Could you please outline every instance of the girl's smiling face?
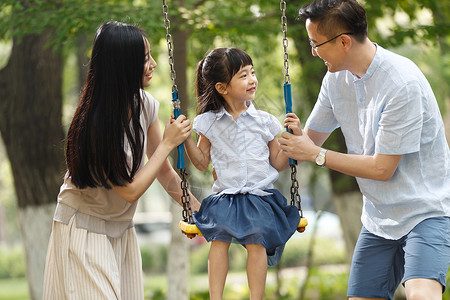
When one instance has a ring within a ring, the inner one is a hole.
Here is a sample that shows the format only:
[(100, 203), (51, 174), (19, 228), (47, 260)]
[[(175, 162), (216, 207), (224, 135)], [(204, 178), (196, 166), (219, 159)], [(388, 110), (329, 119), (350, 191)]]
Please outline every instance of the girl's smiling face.
[(232, 78), (230, 82), (226, 87), (225, 93), (224, 97), (228, 97), (232, 100), (241, 102), (254, 99), (258, 84), (258, 81), (254, 69), (252, 65), (248, 65), (241, 68)]

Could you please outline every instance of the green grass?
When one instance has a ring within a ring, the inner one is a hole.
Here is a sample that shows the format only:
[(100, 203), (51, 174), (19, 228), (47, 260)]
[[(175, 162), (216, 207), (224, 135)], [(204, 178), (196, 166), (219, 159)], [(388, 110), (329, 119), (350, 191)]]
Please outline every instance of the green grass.
[(24, 278), (19, 279), (0, 279), (0, 300), (28, 300), (29, 296), (27, 280)]

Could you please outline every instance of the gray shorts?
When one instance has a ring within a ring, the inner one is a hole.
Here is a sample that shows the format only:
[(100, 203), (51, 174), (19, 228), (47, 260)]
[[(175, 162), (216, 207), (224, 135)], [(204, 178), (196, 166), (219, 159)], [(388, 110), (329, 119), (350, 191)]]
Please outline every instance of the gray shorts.
[(437, 217), (424, 220), (405, 236), (397, 240), (389, 240), (375, 235), (369, 232), (363, 227), (357, 242), (353, 256), (348, 287), (348, 297), (385, 298), (392, 299), (395, 291), (399, 284), (414, 278), (434, 279), (441, 283), (444, 292), (446, 283), (446, 277), (450, 263), (450, 217)]

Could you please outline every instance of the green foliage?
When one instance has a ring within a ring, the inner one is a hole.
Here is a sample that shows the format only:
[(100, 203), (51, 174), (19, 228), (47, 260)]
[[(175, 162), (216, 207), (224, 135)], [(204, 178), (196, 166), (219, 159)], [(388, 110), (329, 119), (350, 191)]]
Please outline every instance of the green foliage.
[(450, 53), (448, 53), (441, 55), (438, 48), (428, 47), (422, 44), (405, 44), (393, 50), (399, 54), (409, 58), (415, 62), (427, 78), (435, 94), (440, 110), (443, 116), (448, 109), (446, 101), (450, 98), (450, 87), (448, 83), (450, 82)]
[(335, 272), (324, 269), (315, 268), (311, 270), (311, 276), (308, 282), (307, 287), (305, 298), (313, 300), (315, 299), (319, 299), (336, 300), (345, 299), (347, 294), (348, 274), (345, 272)]
[(28, 286), (27, 282), (25, 278), (20, 278), (18, 279), (0, 279), (0, 300), (30, 300)]
[(246, 271), (247, 259), (247, 250), (242, 246), (238, 244), (231, 244), (229, 250), (229, 270), (232, 272)]
[(155, 1), (109, 0), (32, 0), (25, 1), (5, 0), (0, 3), (0, 38), (5, 39), (9, 39), (15, 37), (19, 39), (26, 35), (33, 34), (41, 34), (50, 29), (54, 32), (54, 36), (50, 44), (56, 48), (59, 49), (68, 42), (73, 42), (73, 38), (78, 35), (87, 34), (91, 35), (101, 23), (111, 20), (124, 21), (124, 22), (133, 23), (146, 30), (148, 34), (152, 34), (157, 30), (161, 28), (162, 20), (162, 11), (161, 6), (157, 5)]
[[(331, 240), (318, 239), (315, 243), (313, 258), (313, 265), (317, 265), (317, 266), (329, 264), (345, 264), (346, 256), (344, 246), (336, 243)], [(306, 265), (307, 261), (307, 256), (310, 245), (310, 239), (302, 238), (300, 239), (292, 239), (287, 243), (280, 263), (282, 267), (293, 267)]]
[(24, 278), (26, 270), (25, 271), (24, 253), (23, 249), (18, 247), (12, 248), (0, 247), (0, 278)]
[(280, 262), (282, 267), (289, 267), (304, 266), (306, 263), (309, 244), (309, 240), (303, 239), (292, 240), (288, 241), (284, 250), (283, 255)]
[[(313, 261), (313, 265), (340, 264), (346, 264), (346, 255), (344, 245), (333, 241), (329, 239), (320, 239), (315, 242)], [(301, 266), (305, 266), (307, 262), (307, 257), (311, 240), (308, 238), (302, 238), (298, 239), (292, 239), (286, 244), (280, 264), (281, 268), (288, 268)], [(207, 261), (210, 244), (208, 243), (191, 249), (190, 256), (191, 270), (191, 274), (196, 274), (207, 273)], [(238, 272), (246, 270), (247, 253), (244, 247), (236, 244), (231, 244), (229, 251), (229, 268), (230, 272)], [(269, 269), (274, 271), (274, 267)]]
[[(382, 2), (364, 1), (363, 4), (367, 12), (369, 27), (369, 34), (374, 40), (383, 41), (384, 46), (389, 47), (402, 45), (406, 40), (410, 39), (415, 43), (420, 43), (429, 42), (434, 45), (439, 45), (439, 37), (449, 36), (450, 30), (450, 10), (449, 5), (445, 1), (425, 0), (417, 0), (413, 1), (409, 0), (390, 0)], [(387, 18), (394, 20), (389, 27), (389, 33), (387, 36), (378, 30), (377, 23), (380, 19)], [(423, 12), (430, 12), (431, 18), (423, 18)]]
[(207, 273), (208, 269), (208, 262), (209, 244), (203, 244), (203, 245), (191, 249), (190, 254), (190, 270), (191, 274), (196, 274)]
[(168, 255), (168, 247), (165, 245), (156, 245), (149, 247), (151, 246), (141, 247), (142, 266), (144, 273), (164, 273), (166, 270)]
[(166, 291), (162, 290), (163, 289), (155, 288), (157, 289), (147, 291), (144, 295), (145, 300), (146, 299), (159, 300), (165, 300), (166, 298)]

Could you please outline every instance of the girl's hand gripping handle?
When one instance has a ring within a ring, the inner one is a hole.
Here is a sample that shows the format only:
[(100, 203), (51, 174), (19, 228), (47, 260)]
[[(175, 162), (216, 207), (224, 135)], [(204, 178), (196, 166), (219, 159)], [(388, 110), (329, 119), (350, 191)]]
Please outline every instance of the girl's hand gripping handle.
[[(289, 83), (285, 83), (283, 86), (284, 95), (285, 105), (285, 114), (292, 113), (292, 101), (291, 84)], [(297, 165), (297, 161), (290, 158), (289, 159), (289, 164), (290, 166), (295, 165)], [(293, 133), (291, 129), (286, 128), (286, 131)]]
[[(181, 114), (180, 102), (178, 92), (178, 90), (176, 90), (172, 92), (172, 99), (173, 111), (175, 119), (177, 119)], [(177, 148), (177, 154), (178, 152), (177, 159), (177, 168), (180, 169), (185, 169), (184, 155), (184, 143), (181, 143)]]

